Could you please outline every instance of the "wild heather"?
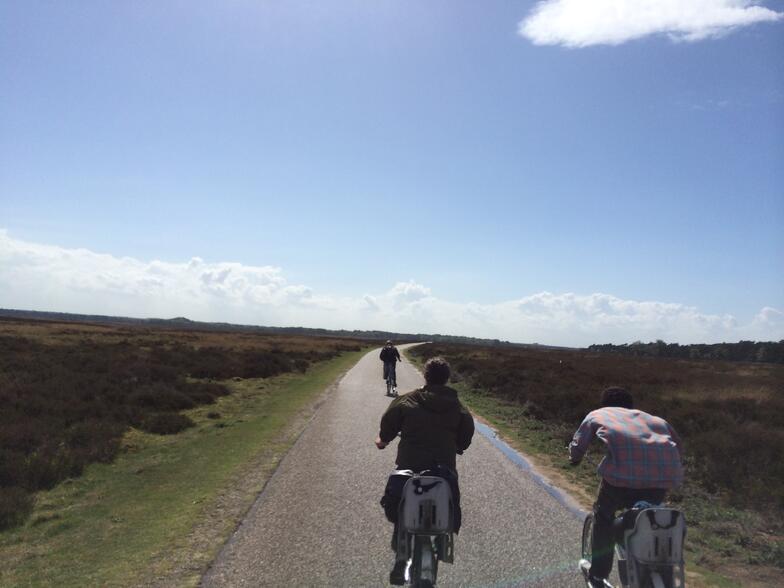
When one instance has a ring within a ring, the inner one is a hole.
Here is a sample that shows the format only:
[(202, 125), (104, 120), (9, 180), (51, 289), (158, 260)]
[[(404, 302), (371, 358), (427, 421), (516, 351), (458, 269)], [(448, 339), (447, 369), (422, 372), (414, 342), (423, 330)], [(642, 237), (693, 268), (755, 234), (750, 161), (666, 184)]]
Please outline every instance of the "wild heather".
[(220, 381), (230, 378), (264, 378), (295, 371), (304, 372), (311, 363), (329, 359), (343, 351), (359, 349), (356, 341), (216, 333), (187, 333), (159, 330), (118, 328), (38, 322), (0, 321), (0, 529), (22, 523), (32, 509), (34, 491), (51, 488), (66, 478), (79, 476), (86, 465), (95, 462), (110, 462), (118, 452), (122, 436), (131, 426), (155, 434), (174, 434), (193, 425), (191, 419), (179, 411), (211, 403), (229, 391)]

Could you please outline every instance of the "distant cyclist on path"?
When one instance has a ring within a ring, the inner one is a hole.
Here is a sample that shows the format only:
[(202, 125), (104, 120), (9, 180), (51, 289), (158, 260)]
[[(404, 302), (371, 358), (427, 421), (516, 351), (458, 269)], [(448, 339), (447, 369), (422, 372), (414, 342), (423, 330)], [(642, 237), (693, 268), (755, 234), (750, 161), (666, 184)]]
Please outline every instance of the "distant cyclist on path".
[(380, 352), (380, 358), (383, 363), (383, 380), (386, 381), (391, 374), (392, 381), (392, 385), (395, 389), (397, 387), (396, 380), (396, 364), (398, 361), (402, 361), (399, 352), (396, 347), (392, 345), (391, 341), (387, 340), (385, 345)]
[(568, 448), (571, 463), (575, 465), (580, 462), (595, 435), (606, 445), (607, 454), (598, 466), (598, 472), (602, 478), (594, 508), (594, 520), (590, 567), (586, 561), (581, 561), (581, 567), (586, 568), (591, 586), (603, 587), (612, 569), (614, 548), (612, 525), (617, 511), (633, 507), (636, 502), (644, 500), (654, 504), (662, 503), (667, 491), (680, 485), (683, 480), (681, 441), (674, 429), (663, 419), (633, 408), (633, 396), (623, 388), (613, 387), (605, 390), (601, 397), (601, 407), (588, 414), (574, 435)]

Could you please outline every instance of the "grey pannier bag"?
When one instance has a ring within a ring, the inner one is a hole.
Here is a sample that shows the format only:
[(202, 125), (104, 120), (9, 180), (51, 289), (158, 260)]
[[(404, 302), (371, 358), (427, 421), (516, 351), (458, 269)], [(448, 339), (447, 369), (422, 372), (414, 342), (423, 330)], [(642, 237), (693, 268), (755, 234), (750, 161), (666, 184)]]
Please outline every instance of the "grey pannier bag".
[(651, 571), (657, 571), (669, 577), (667, 586), (684, 587), (685, 581), (683, 547), (686, 531), (686, 524), (684, 514), (677, 510), (659, 507), (653, 507), (637, 511), (633, 526), (624, 530), (625, 562), (619, 556), (619, 574), (632, 585), (647, 585)]
[(405, 484), (400, 508), (400, 525), (406, 531), (413, 534), (434, 534), (451, 533), (453, 529), (453, 510), (452, 493), (448, 481), (440, 477), (424, 475), (411, 477)]
[[(453, 537), (455, 510), (450, 482), (441, 476), (419, 475), (409, 471), (411, 477), (405, 482), (398, 510), (397, 541), (396, 550), (399, 561), (409, 559), (412, 555), (411, 539), (416, 535), (435, 536), (435, 543), (438, 559), (445, 563), (454, 563), (454, 541)], [(403, 474), (401, 470), (396, 474)]]

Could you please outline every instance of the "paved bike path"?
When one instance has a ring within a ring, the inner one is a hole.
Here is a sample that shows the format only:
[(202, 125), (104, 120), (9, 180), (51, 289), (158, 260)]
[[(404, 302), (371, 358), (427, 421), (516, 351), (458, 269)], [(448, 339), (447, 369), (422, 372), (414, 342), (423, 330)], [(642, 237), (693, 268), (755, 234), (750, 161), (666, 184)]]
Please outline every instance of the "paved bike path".
[[(389, 546), (391, 527), (378, 503), (388, 474), (394, 467), (396, 441), (381, 452), (373, 445), (381, 415), (388, 405), (377, 349), (366, 355), (346, 374), (282, 462), (246, 518), (202, 580), (202, 586), (324, 586), (357, 587), (387, 586), (393, 556)], [(455, 545), (455, 565), (440, 565), (438, 586), (499, 587), (515, 586), (581, 588), (585, 585), (575, 568), (582, 522), (526, 472), (511, 461), (478, 431), (470, 448), (458, 460), (464, 517), (463, 527)], [(403, 393), (424, 383), (416, 369), (406, 361), (397, 365), (399, 390)]]

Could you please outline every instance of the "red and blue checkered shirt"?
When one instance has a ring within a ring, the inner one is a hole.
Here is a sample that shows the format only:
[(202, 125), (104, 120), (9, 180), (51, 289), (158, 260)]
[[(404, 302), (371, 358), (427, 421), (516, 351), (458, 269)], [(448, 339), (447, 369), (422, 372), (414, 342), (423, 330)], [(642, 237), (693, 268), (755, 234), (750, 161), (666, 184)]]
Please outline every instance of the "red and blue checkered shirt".
[(683, 482), (683, 469), (680, 451), (681, 441), (674, 429), (663, 419), (638, 410), (615, 407), (606, 407), (593, 411), (587, 415), (576, 432), (569, 447), (570, 460), (576, 464), (582, 459), (594, 435), (604, 442), (607, 452), (598, 467), (598, 472), (606, 481), (614, 486), (633, 488), (675, 488)]

